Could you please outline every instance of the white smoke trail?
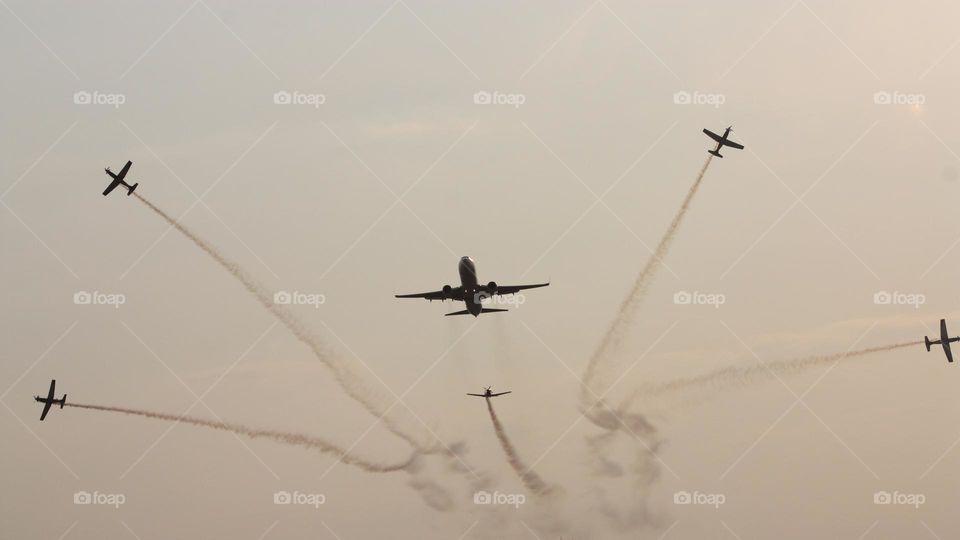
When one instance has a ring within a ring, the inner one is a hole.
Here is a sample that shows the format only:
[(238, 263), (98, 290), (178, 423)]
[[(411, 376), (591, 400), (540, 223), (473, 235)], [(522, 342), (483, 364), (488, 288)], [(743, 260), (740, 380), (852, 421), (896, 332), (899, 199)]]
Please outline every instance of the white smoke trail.
[(698, 191), (713, 156), (711, 155), (706, 160), (654, 252), (635, 280), (633, 287), (623, 301), (615, 318), (610, 325), (591, 358), (582, 378), (581, 404), (584, 409), (594, 408), (596, 404), (590, 402), (590, 395), (604, 395), (603, 384), (598, 384), (597, 378), (602, 373), (605, 363), (611, 362), (621, 342), (633, 326), (637, 309), (656, 273), (662, 265), (665, 258), (694, 197)]
[(673, 241), (712, 160), (712, 156), (708, 156), (655, 250), (637, 277), (633, 286), (589, 361), (582, 378), (580, 398), (581, 411), (590, 422), (601, 428), (604, 432), (585, 438), (594, 461), (595, 473), (609, 483), (609, 477), (623, 475), (625, 467), (609, 458), (617, 433), (628, 434), (631, 442), (642, 443), (626, 467), (632, 486), (631, 497), (613, 502), (606, 496), (601, 483), (596, 500), (600, 511), (618, 531), (631, 531), (639, 527), (659, 527), (659, 519), (651, 509), (648, 500), (652, 484), (659, 478), (662, 464), (656, 453), (664, 440), (643, 414), (628, 411), (626, 406), (616, 411), (611, 410), (603, 400), (608, 384), (605, 379), (623, 340), (634, 325), (637, 310), (651, 283), (669, 251)]
[(304, 344), (308, 346), (315, 356), (331, 370), (337, 382), (346, 393), (360, 404), (372, 415), (381, 419), (387, 429), (407, 442), (413, 447), (425, 452), (433, 452), (437, 449), (421, 441), (425, 437), (417, 438), (400, 429), (387, 415), (389, 407), (371, 397), (361, 379), (346, 366), (336, 360), (324, 343), (301, 323), (295, 315), (281, 305), (275, 304), (269, 291), (261, 285), (238, 264), (228, 259), (210, 244), (135, 191), (134, 196), (212, 258), (239, 281), (251, 294)]
[(485, 398), (486, 403), (491, 420), (497, 437), (512, 469), (528, 490), (537, 495), (546, 495), (553, 489), (541, 478), (524, 464), (517, 453), (513, 445), (509, 439), (492, 406), (490, 398)]
[(917, 345), (923, 341), (910, 341), (865, 348), (848, 352), (813, 356), (746, 366), (729, 366), (699, 375), (680, 378), (665, 382), (645, 384), (636, 389), (628, 400), (650, 398), (683, 391), (691, 391), (701, 389), (711, 389), (720, 390), (733, 387), (740, 387), (751, 383), (774, 378), (779, 375), (790, 375), (800, 373), (815, 366), (856, 359), (870, 354), (894, 350)]
[(74, 403), (66, 403), (64, 406), (93, 410), (118, 413), (181, 423), (235, 433), (252, 439), (265, 438), (287, 445), (298, 446), (319, 451), (322, 453), (336, 457), (342, 463), (356, 467), (367, 472), (380, 473), (403, 471), (411, 472), (417, 456), (415, 451), (406, 462), (391, 464), (384, 464), (372, 462), (355, 456), (334, 444), (317, 437), (303, 434), (264, 429), (250, 428), (242, 425), (199, 418), (130, 408)]

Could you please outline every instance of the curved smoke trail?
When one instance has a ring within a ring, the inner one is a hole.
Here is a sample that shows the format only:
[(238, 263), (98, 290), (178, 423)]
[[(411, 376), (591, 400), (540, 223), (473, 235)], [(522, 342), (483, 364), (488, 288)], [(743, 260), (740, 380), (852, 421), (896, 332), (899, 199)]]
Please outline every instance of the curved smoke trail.
[(497, 437), (511, 467), (528, 490), (537, 495), (544, 495), (549, 493), (552, 488), (545, 483), (542, 478), (529, 468), (523, 463), (509, 439), (492, 406), (490, 398), (485, 398), (489, 414)]
[[(632, 498), (615, 502), (608, 500), (604, 492), (600, 491), (597, 498), (600, 511), (618, 530), (626, 531), (641, 526), (658, 526), (659, 520), (649, 505), (650, 487), (659, 478), (663, 463), (656, 453), (664, 441), (644, 414), (627, 411), (629, 403), (615, 412), (603, 401), (607, 390), (603, 381), (598, 381), (606, 365), (612, 361), (617, 350), (633, 325), (637, 310), (653, 278), (661, 266), (712, 160), (712, 156), (708, 156), (655, 250), (637, 277), (631, 289), (588, 363), (582, 378), (580, 401), (581, 410), (588, 421), (603, 430), (599, 435), (585, 437), (595, 463), (595, 473), (601, 477), (620, 476), (627, 472), (633, 484)], [(631, 440), (642, 444), (633, 457), (633, 462), (624, 466), (608, 458), (617, 432), (629, 434)]]
[(590, 393), (601, 395), (605, 392), (600, 388), (596, 388), (596, 379), (603, 364), (609, 361), (633, 324), (636, 311), (658, 269), (662, 266), (665, 257), (694, 197), (698, 191), (713, 156), (711, 154), (707, 159), (687, 193), (681, 205), (660, 241), (656, 249), (636, 279), (630, 292), (623, 301), (617, 314), (590, 360), (582, 378), (581, 403), (582, 407), (588, 410), (593, 408), (598, 404), (590, 402)]
[(401, 429), (387, 417), (388, 407), (376, 402), (363, 391), (364, 387), (362, 380), (344, 365), (336, 362), (324, 343), (307, 329), (291, 312), (280, 305), (275, 304), (270, 293), (240, 266), (223, 255), (214, 247), (139, 194), (134, 192), (135, 197), (196, 245), (232, 275), (269, 311), (294, 334), (297, 339), (309, 347), (316, 357), (332, 371), (336, 380), (346, 393), (360, 404), (372, 415), (382, 420), (387, 429), (421, 451), (433, 451), (435, 450)]
[(384, 473), (400, 471), (412, 472), (412, 468), (417, 456), (416, 452), (406, 462), (394, 464), (379, 464), (356, 457), (332, 443), (316, 437), (303, 434), (252, 428), (241, 425), (186, 416), (176, 415), (129, 408), (73, 403), (66, 403), (65, 406), (85, 409), (119, 413), (176, 422), (230, 432), (253, 439), (264, 438), (284, 444), (316, 450), (335, 457), (341, 462), (371, 473)]
[(798, 373), (815, 366), (852, 359), (875, 353), (889, 351), (922, 344), (922, 341), (910, 341), (893, 344), (870, 347), (852, 351), (827, 355), (817, 355), (795, 359), (742, 366), (729, 366), (699, 375), (680, 378), (660, 383), (643, 385), (636, 390), (629, 399), (655, 397), (680, 391), (709, 387), (717, 390), (735, 386), (743, 386), (763, 378), (773, 378), (781, 374), (788, 375)]

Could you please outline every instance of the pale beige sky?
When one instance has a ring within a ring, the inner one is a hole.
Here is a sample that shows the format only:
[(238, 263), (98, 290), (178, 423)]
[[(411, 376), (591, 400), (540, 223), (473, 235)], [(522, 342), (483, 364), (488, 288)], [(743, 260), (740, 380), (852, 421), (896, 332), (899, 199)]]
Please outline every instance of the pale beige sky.
[[(702, 128), (733, 127), (746, 148), (714, 161), (626, 341), (609, 368), (614, 406), (643, 385), (717, 369), (919, 339), (958, 311), (956, 201), (960, 186), (957, 6), (947, 2), (592, 2), (287, 2), (41, 3), (4, 0), (0, 14), (2, 70), (0, 236), (4, 247), (0, 415), (6, 450), (1, 457), (0, 519), (6, 536), (20, 538), (545, 538), (949, 538), (954, 536), (960, 451), (954, 367), (919, 345), (776, 379), (633, 401), (630, 414), (647, 416), (657, 433), (596, 443), (601, 430), (579, 415), (580, 378), (588, 360), (707, 156)], [(363, 393), (388, 406), (402, 396), (388, 417), (405, 431), (464, 445), (466, 473), (451, 472), (443, 459), (426, 456), (418, 473), (369, 474), (308, 450), (183, 425), (78, 409), (54, 410), (42, 425), (33, 397), (55, 377), (70, 401), (133, 407), (318, 435), (370, 459), (396, 463), (411, 449), (342, 391), (320, 362), (219, 266), (131, 197), (102, 197), (105, 165), (118, 170), (128, 158), (140, 193), (223, 251), (268, 288), (324, 295), (323, 305), (290, 308), (331, 349), (331, 358), (363, 378)], [(456, 283), (458, 258), (474, 257), (482, 283), (553, 282), (507, 314), (443, 318), (460, 307), (392, 298)], [(473, 504), (477, 476), (491, 492), (526, 493), (504, 458), (482, 402), (462, 395), (487, 385), (514, 391), (493, 403), (520, 456), (559, 491), (514, 508)], [(280, 490), (326, 496), (321, 507), (273, 504)], [(73, 504), (80, 491), (124, 495), (121, 507)], [(80, 291), (124, 295), (121, 307), (74, 304)], [(673, 503), (682, 491), (725, 498), (720, 508)], [(877, 491), (925, 498), (921, 506), (874, 504)], [(675, 304), (683, 291), (725, 300), (721, 306)], [(449, 498), (445, 512), (426, 505), (427, 480)], [(285, 91), (323, 104), (275, 104), (274, 94)], [(122, 95), (122, 105), (74, 103), (78, 91), (106, 101)], [(515, 104), (476, 104), (475, 93), (487, 91)], [(883, 292), (896, 293), (892, 305), (874, 302)]]

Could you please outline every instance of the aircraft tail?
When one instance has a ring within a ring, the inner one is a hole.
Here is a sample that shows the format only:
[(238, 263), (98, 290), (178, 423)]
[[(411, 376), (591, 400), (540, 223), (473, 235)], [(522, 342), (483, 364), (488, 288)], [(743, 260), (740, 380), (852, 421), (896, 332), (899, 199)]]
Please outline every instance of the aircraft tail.
[(132, 194), (139, 184), (137, 183), (134, 184), (128, 188), (128, 196)]
[(712, 150), (708, 150), (708, 153), (720, 158), (724, 158), (723, 157), (719, 152), (719, 151)]
[(60, 402), (60, 406), (61, 410), (64, 406), (66, 401), (67, 394), (64, 394), (63, 398), (61, 398)]
[(925, 346), (928, 353), (931, 349), (931, 343), (928, 337), (926, 336), (925, 335), (924, 342), (925, 340)]

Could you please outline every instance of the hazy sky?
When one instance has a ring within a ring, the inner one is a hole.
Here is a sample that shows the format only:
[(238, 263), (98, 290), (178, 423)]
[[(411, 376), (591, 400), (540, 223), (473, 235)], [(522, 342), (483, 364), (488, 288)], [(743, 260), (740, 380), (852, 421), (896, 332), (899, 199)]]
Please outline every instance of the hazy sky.
[[(951, 538), (960, 534), (954, 512), (960, 497), (957, 368), (921, 345), (785, 374), (632, 399), (620, 412), (645, 416), (652, 432), (607, 434), (580, 414), (583, 369), (702, 166), (711, 143), (699, 130), (733, 125), (746, 148), (713, 160), (668, 256), (641, 305), (628, 338), (608, 366), (613, 407), (644, 387), (729, 366), (746, 366), (933, 337), (939, 318), (957, 315), (960, 228), (955, 218), (960, 176), (958, 4), (946, 2), (624, 2), (619, 0), (531, 2), (307, 1), (32, 2), (1, 0), (0, 236), (4, 253), (0, 409), (5, 451), (0, 454), (0, 535), (12, 538), (539, 538)], [(401, 463), (412, 449), (342, 390), (322, 363), (223, 269), (131, 196), (102, 197), (106, 165), (118, 171), (129, 158), (139, 194), (178, 218), (271, 290), (323, 295), (322, 305), (290, 305), (291, 312), (329, 347), (331, 359), (364, 381), (359, 391), (390, 408), (389, 420), (404, 430), (464, 451), (459, 473), (441, 456), (423, 456), (417, 473), (370, 474), (313, 451), (187, 425), (80, 409), (53, 410), (42, 424), (33, 395), (45, 392), (52, 377), (71, 402), (123, 406), (319, 436), (374, 462)], [(457, 261), (463, 254), (475, 258), (480, 280), (509, 284), (552, 281), (504, 314), (446, 318), (461, 306), (392, 298), (457, 284)], [(492, 403), (520, 457), (557, 491), (547, 499), (528, 494), (504, 458), (483, 402), (463, 395), (486, 386), (514, 391)], [(521, 508), (473, 503), (479, 478), (487, 491), (528, 496)], [(318, 507), (274, 504), (278, 492), (324, 496)], [(74, 504), (81, 492), (124, 496), (120, 507)], [(75, 303), (83, 292), (123, 296), (120, 307)], [(718, 506), (674, 503), (682, 493), (724, 501)], [(875, 504), (887, 492), (895, 504)]]

